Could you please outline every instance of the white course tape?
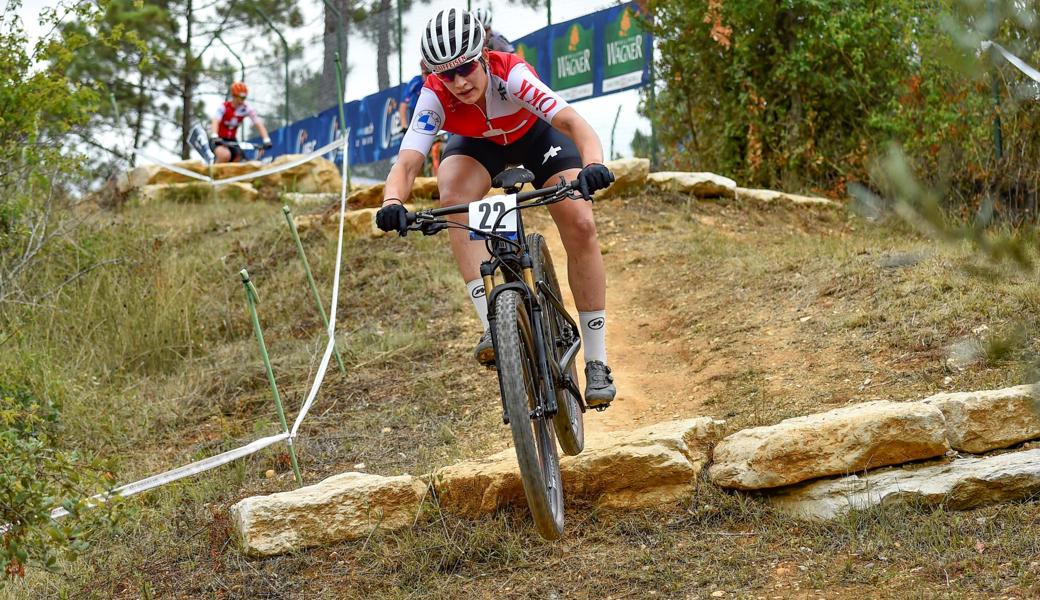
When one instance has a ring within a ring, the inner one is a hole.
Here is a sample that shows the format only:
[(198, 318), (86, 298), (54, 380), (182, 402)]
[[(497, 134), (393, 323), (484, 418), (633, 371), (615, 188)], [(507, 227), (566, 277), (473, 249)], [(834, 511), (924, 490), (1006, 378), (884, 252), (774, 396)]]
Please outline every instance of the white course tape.
[(340, 138), (323, 147), (284, 164), (224, 179), (216, 180), (209, 177), (157, 159), (149, 155), (139, 148), (135, 149), (135, 153), (167, 170), (217, 186), (262, 177), (291, 169), (344, 145), (344, 140)]
[(205, 182), (213, 182), (212, 178), (168, 163), (157, 159), (147, 154), (140, 148), (135, 148), (134, 152), (140, 156), (170, 171)]
[(265, 176), (287, 170), (314, 159), (335, 149), (344, 144), (343, 138), (333, 141), (333, 142), (306, 155), (302, 156), (287, 163), (273, 167), (224, 179), (214, 180), (212, 185), (216, 186)]
[[(113, 496), (120, 496), (127, 497), (142, 492), (219, 467), (238, 459), (255, 453), (276, 443), (288, 439), (289, 434), (281, 433), (276, 435), (259, 439), (247, 445), (162, 473), (117, 488), (109, 494), (103, 494), (91, 497), (87, 502), (91, 505), (103, 503)], [(52, 519), (60, 518), (70, 514), (63, 508), (58, 508), (51, 512)]]
[[(341, 201), (336, 260), (327, 336), (328, 342), (314, 382), (290, 432), (290, 441), (296, 437), (300, 426), (310, 409), (322, 383), (335, 346), (335, 331), (341, 268), (342, 262), (347, 183), (346, 179), (347, 169), (343, 168), (341, 176)], [(347, 160), (346, 154), (344, 160), (345, 164)]]
[(1007, 50), (997, 43), (990, 41), (983, 41), (980, 48), (984, 51), (991, 47), (995, 49), (1010, 63), (1026, 75), (1040, 84), (1040, 71), (1038, 71)]

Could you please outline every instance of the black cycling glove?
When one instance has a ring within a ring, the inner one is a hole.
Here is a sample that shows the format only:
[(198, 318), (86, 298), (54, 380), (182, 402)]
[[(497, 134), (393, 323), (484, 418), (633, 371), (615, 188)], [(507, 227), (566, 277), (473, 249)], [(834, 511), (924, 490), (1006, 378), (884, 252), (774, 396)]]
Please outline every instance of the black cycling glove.
[(377, 226), (384, 232), (397, 231), (402, 234), (407, 228), (406, 210), (404, 206), (397, 203), (382, 206), (377, 212), (375, 217)]
[(273, 145), (270, 139), (264, 139), (263, 142), (263, 146), (262, 144), (263, 149), (267, 150), (272, 149)]
[(607, 167), (599, 163), (593, 163), (584, 167), (579, 173), (578, 178), (579, 190), (585, 198), (591, 200), (594, 193), (599, 190), (607, 188), (614, 181), (614, 177)]

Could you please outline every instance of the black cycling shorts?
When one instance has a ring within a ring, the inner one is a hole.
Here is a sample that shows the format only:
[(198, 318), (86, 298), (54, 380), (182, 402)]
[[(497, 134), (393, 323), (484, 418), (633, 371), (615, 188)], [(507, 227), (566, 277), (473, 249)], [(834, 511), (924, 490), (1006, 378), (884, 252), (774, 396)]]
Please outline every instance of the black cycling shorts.
[(542, 188), (546, 183), (547, 179), (557, 173), (570, 169), (579, 169), (583, 166), (579, 152), (572, 140), (539, 118), (529, 131), (519, 140), (504, 146), (485, 139), (475, 138), (453, 135), (446, 144), (442, 154), (441, 162), (453, 155), (466, 155), (476, 160), (487, 170), (489, 177), (493, 177), (501, 172), (508, 166), (522, 165), (535, 174), (534, 184), (536, 188)]
[(239, 147), (237, 139), (233, 138), (220, 138), (215, 145), (220, 145), (225, 147), (230, 151), (231, 155), (229, 162), (237, 162), (243, 158), (244, 158), (244, 154), (241, 148)]

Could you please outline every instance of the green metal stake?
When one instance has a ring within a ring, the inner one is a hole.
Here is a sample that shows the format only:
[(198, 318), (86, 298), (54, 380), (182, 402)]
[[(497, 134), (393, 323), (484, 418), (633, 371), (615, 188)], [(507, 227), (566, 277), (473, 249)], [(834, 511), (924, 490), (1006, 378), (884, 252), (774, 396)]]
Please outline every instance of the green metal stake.
[[(240, 273), (246, 293), (248, 307), (250, 311), (255, 335), (258, 341), (262, 359), (266, 369), (267, 376), (275, 402), (279, 418), (284, 432), (289, 433), (288, 427), (283, 407), (275, 380), (272, 368), (260, 325), (256, 306), (259, 302), (259, 298), (246, 269), (242, 269)], [(303, 486), (303, 481), (292, 440), (292, 438), (287, 439), (292, 466), (298, 485)]]
[(339, 113), (339, 120), (341, 132), (341, 138), (344, 142), (343, 149), (343, 167), (346, 171), (347, 187), (348, 194), (351, 188), (351, 175), (348, 160), (349, 156), (348, 152), (349, 144), (347, 137), (344, 109), (344, 100), (345, 94), (340, 55), (337, 53), (335, 57), (335, 61), (337, 76), (337, 90)]
[[(317, 288), (312, 275), (298, 231), (292, 216), (291, 209), (286, 205), (282, 209), (290, 229), (298, 251), (299, 256), (303, 265), (309, 286), (325, 326), (327, 332), (329, 328), (329, 321)], [(346, 374), (345, 367), (337, 347), (334, 354), (342, 374)], [(333, 340), (334, 349), (335, 347), (335, 341)]]

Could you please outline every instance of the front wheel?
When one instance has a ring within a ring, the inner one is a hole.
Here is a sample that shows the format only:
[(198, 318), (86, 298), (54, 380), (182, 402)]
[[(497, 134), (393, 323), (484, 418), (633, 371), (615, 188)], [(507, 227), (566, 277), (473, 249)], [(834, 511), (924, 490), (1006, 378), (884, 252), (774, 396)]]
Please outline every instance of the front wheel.
[(554, 430), (549, 417), (537, 413), (544, 403), (538, 401), (542, 391), (531, 320), (523, 296), (517, 290), (505, 290), (497, 296), (494, 303), (495, 317), (496, 367), (507, 412), (526, 498), (539, 533), (547, 540), (557, 539), (562, 535), (564, 524), (564, 509), (561, 477)]

